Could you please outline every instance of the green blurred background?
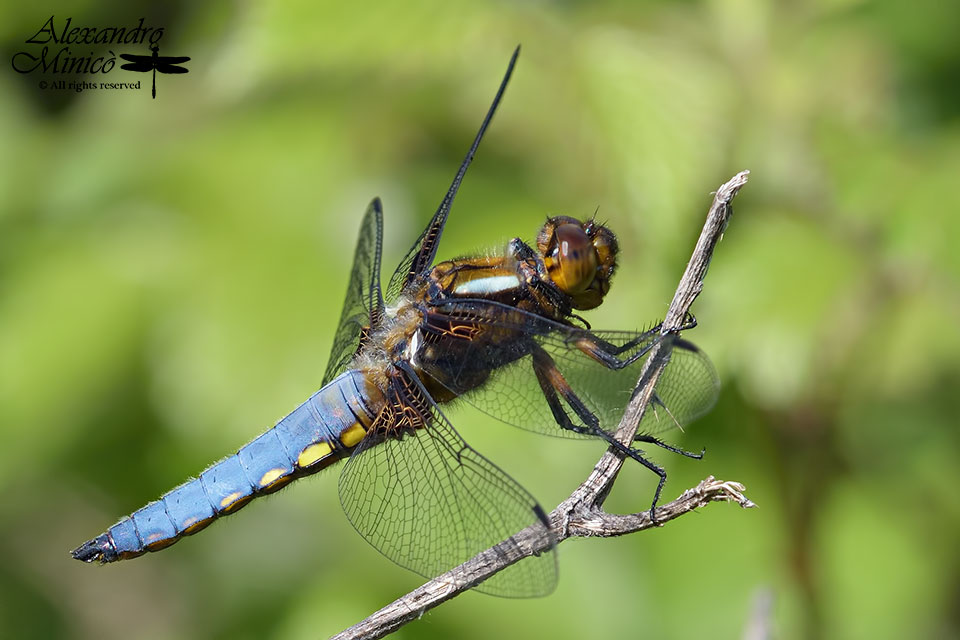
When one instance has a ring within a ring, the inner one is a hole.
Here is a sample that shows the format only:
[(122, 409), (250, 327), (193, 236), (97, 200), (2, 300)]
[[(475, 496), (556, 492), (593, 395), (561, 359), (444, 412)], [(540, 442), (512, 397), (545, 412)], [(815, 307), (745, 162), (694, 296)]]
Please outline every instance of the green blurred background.
[[(744, 482), (759, 510), (717, 504), (656, 530), (613, 540), (572, 541), (560, 547), (560, 588), (549, 598), (516, 602), (468, 593), (404, 628), (396, 637), (559, 637), (737, 638), (768, 593), (775, 638), (960, 638), (959, 280), (960, 6), (957, 2), (711, 0), (680, 2), (455, 3), (412, 0), (402, 3), (221, 3), (4, 5), (0, 44), (6, 61), (53, 15), (81, 26), (163, 25), (162, 55), (190, 55), (189, 75), (157, 77), (158, 93), (40, 91), (36, 74), (0, 72), (0, 636), (6, 638), (317, 638), (346, 628), (421, 582), (382, 557), (353, 532), (338, 506), (335, 469), (299, 483), (163, 553), (100, 569), (71, 560), (67, 551), (256, 435), (316, 390), (322, 377), (361, 215), (373, 195), (385, 201), (386, 262), (394, 265), (437, 205), (482, 117), (515, 44), (524, 49), (504, 103), (463, 185), (439, 253), (448, 257), (533, 235), (545, 214), (600, 215), (619, 234), (623, 257), (608, 303), (588, 317), (598, 327), (636, 329), (663, 315), (698, 233), (713, 190), (741, 168), (753, 171), (694, 310), (701, 325), (686, 335), (710, 353), (725, 383), (718, 407), (675, 441), (708, 452), (702, 463), (655, 452), (670, 474), (665, 500), (709, 475)], [(465, 439), (514, 475), (550, 509), (586, 476), (603, 447), (520, 432), (463, 409), (453, 416)], [(656, 477), (628, 464), (608, 505), (633, 512), (648, 504)], [(100, 80), (150, 82), (118, 69)]]

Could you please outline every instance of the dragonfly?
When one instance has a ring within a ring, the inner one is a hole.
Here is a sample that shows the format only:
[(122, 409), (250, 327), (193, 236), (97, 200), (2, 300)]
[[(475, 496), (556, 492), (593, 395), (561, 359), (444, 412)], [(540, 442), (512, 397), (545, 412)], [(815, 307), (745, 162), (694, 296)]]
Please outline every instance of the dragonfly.
[(127, 60), (129, 64), (122, 64), (121, 69), (138, 72), (152, 72), (152, 98), (156, 99), (156, 73), (171, 74), (184, 74), (190, 71), (179, 65), (190, 60), (190, 57), (178, 56), (162, 57), (158, 55), (159, 47), (155, 43), (151, 48), (152, 52), (150, 56), (127, 54), (120, 54), (120, 58)]
[[(599, 222), (560, 215), (548, 218), (531, 245), (515, 237), (500, 253), (435, 262), (438, 245), (458, 189), (500, 102), (519, 55), (518, 46), (472, 144), (431, 220), (382, 289), (380, 279), (384, 213), (379, 198), (373, 200), (363, 216), (343, 308), (321, 389), (266, 432), (190, 480), (128, 516), (71, 552), (79, 561), (107, 563), (162, 549), (296, 480), (342, 461), (338, 487), (342, 509), (359, 534), (392, 561), (425, 577), (434, 577), (495, 545), (505, 553), (516, 544), (514, 534), (531, 526), (552, 537), (549, 518), (535, 498), (505, 471), (468, 444), (447, 418), (444, 406), (457, 398), (508, 424), (550, 435), (601, 440), (656, 473), (660, 477), (650, 510), (656, 507), (667, 473), (633, 443), (626, 447), (612, 435), (654, 345), (670, 349), (670, 360), (655, 389), (653, 408), (641, 422), (636, 439), (696, 459), (704, 454), (687, 452), (660, 439), (658, 434), (684, 425), (710, 409), (718, 394), (718, 378), (706, 354), (676, 333), (661, 333), (659, 324), (645, 331), (595, 331), (576, 313), (598, 307), (609, 292), (620, 246), (613, 232)], [(510, 598), (549, 594), (558, 579), (554, 547), (547, 552), (520, 560), (474, 588), (482, 592)], [(690, 316), (681, 329), (691, 329), (696, 321)]]

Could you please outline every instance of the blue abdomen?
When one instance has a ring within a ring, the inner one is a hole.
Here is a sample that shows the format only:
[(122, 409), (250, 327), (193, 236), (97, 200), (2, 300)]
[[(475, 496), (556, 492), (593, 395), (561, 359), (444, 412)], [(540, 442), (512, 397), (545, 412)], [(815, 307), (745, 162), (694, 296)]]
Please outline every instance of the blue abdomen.
[(217, 517), (235, 512), (255, 497), (276, 491), (295, 479), (317, 472), (349, 454), (350, 450), (362, 440), (376, 416), (377, 409), (369, 396), (365, 379), (359, 371), (347, 371), (317, 392), (268, 431), (242, 447), (238, 452), (214, 464), (199, 475), (123, 519), (98, 537), (83, 544), (73, 552), (74, 557), (89, 562), (107, 562), (139, 556), (147, 551), (157, 551), (206, 527)]

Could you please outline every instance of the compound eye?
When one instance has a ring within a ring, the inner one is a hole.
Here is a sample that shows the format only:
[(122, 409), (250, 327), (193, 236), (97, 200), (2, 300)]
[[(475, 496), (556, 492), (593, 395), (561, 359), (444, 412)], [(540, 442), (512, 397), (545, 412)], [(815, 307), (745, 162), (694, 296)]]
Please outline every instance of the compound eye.
[(590, 238), (578, 224), (564, 223), (555, 228), (550, 252), (544, 257), (544, 263), (553, 282), (563, 291), (569, 295), (581, 293), (591, 286), (596, 276), (598, 263), (597, 254)]

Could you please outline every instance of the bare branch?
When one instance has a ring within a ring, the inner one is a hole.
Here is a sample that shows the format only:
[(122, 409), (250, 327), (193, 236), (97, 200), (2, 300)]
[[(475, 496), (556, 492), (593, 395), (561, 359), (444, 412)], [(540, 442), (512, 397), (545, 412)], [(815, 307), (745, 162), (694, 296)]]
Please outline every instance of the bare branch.
[[(470, 560), (435, 578), (334, 637), (338, 640), (383, 637), (443, 602), (452, 598), (523, 558), (546, 551), (554, 543), (541, 526), (532, 526), (512, 536), (509, 544), (502, 543), (479, 554)], [(605, 513), (601, 508), (623, 463), (623, 454), (611, 448), (601, 458), (588, 478), (549, 515), (556, 544), (570, 537), (611, 537), (635, 532), (655, 526), (648, 512), (621, 515)], [(682, 327), (692, 304), (699, 294), (715, 248), (732, 216), (731, 201), (747, 180), (749, 171), (741, 171), (717, 190), (698, 241), (679, 284), (661, 329), (663, 335), (676, 334)], [(620, 443), (630, 444), (653, 396), (655, 387), (669, 359), (673, 340), (663, 340), (654, 347), (641, 372), (636, 389), (615, 434)], [(712, 475), (671, 502), (655, 509), (657, 526), (714, 501), (735, 501), (745, 508), (756, 506), (742, 494), (744, 487), (736, 482), (717, 481)]]
[(733, 199), (748, 180), (749, 171), (745, 170), (737, 174), (717, 190), (699, 239), (672, 301), (664, 322), (665, 330), (676, 330), (681, 326), (684, 317), (695, 299), (702, 290), (705, 277), (716, 245), (720, 240), (733, 214), (731, 203)]
[[(498, 546), (485, 551), (463, 564), (435, 578), (332, 638), (336, 640), (381, 638), (442, 603), (449, 600), (520, 559), (546, 550), (550, 545), (542, 536), (540, 527), (531, 527), (512, 537), (516, 544)], [(756, 506), (742, 494), (744, 487), (738, 483), (719, 481), (710, 476), (695, 487), (687, 490), (674, 501), (657, 508), (658, 525), (715, 501), (735, 501), (745, 508)], [(609, 537), (631, 533), (652, 527), (648, 512), (626, 515), (609, 514), (596, 510), (592, 519), (582, 520), (558, 535), (558, 541), (570, 537), (596, 536)]]

